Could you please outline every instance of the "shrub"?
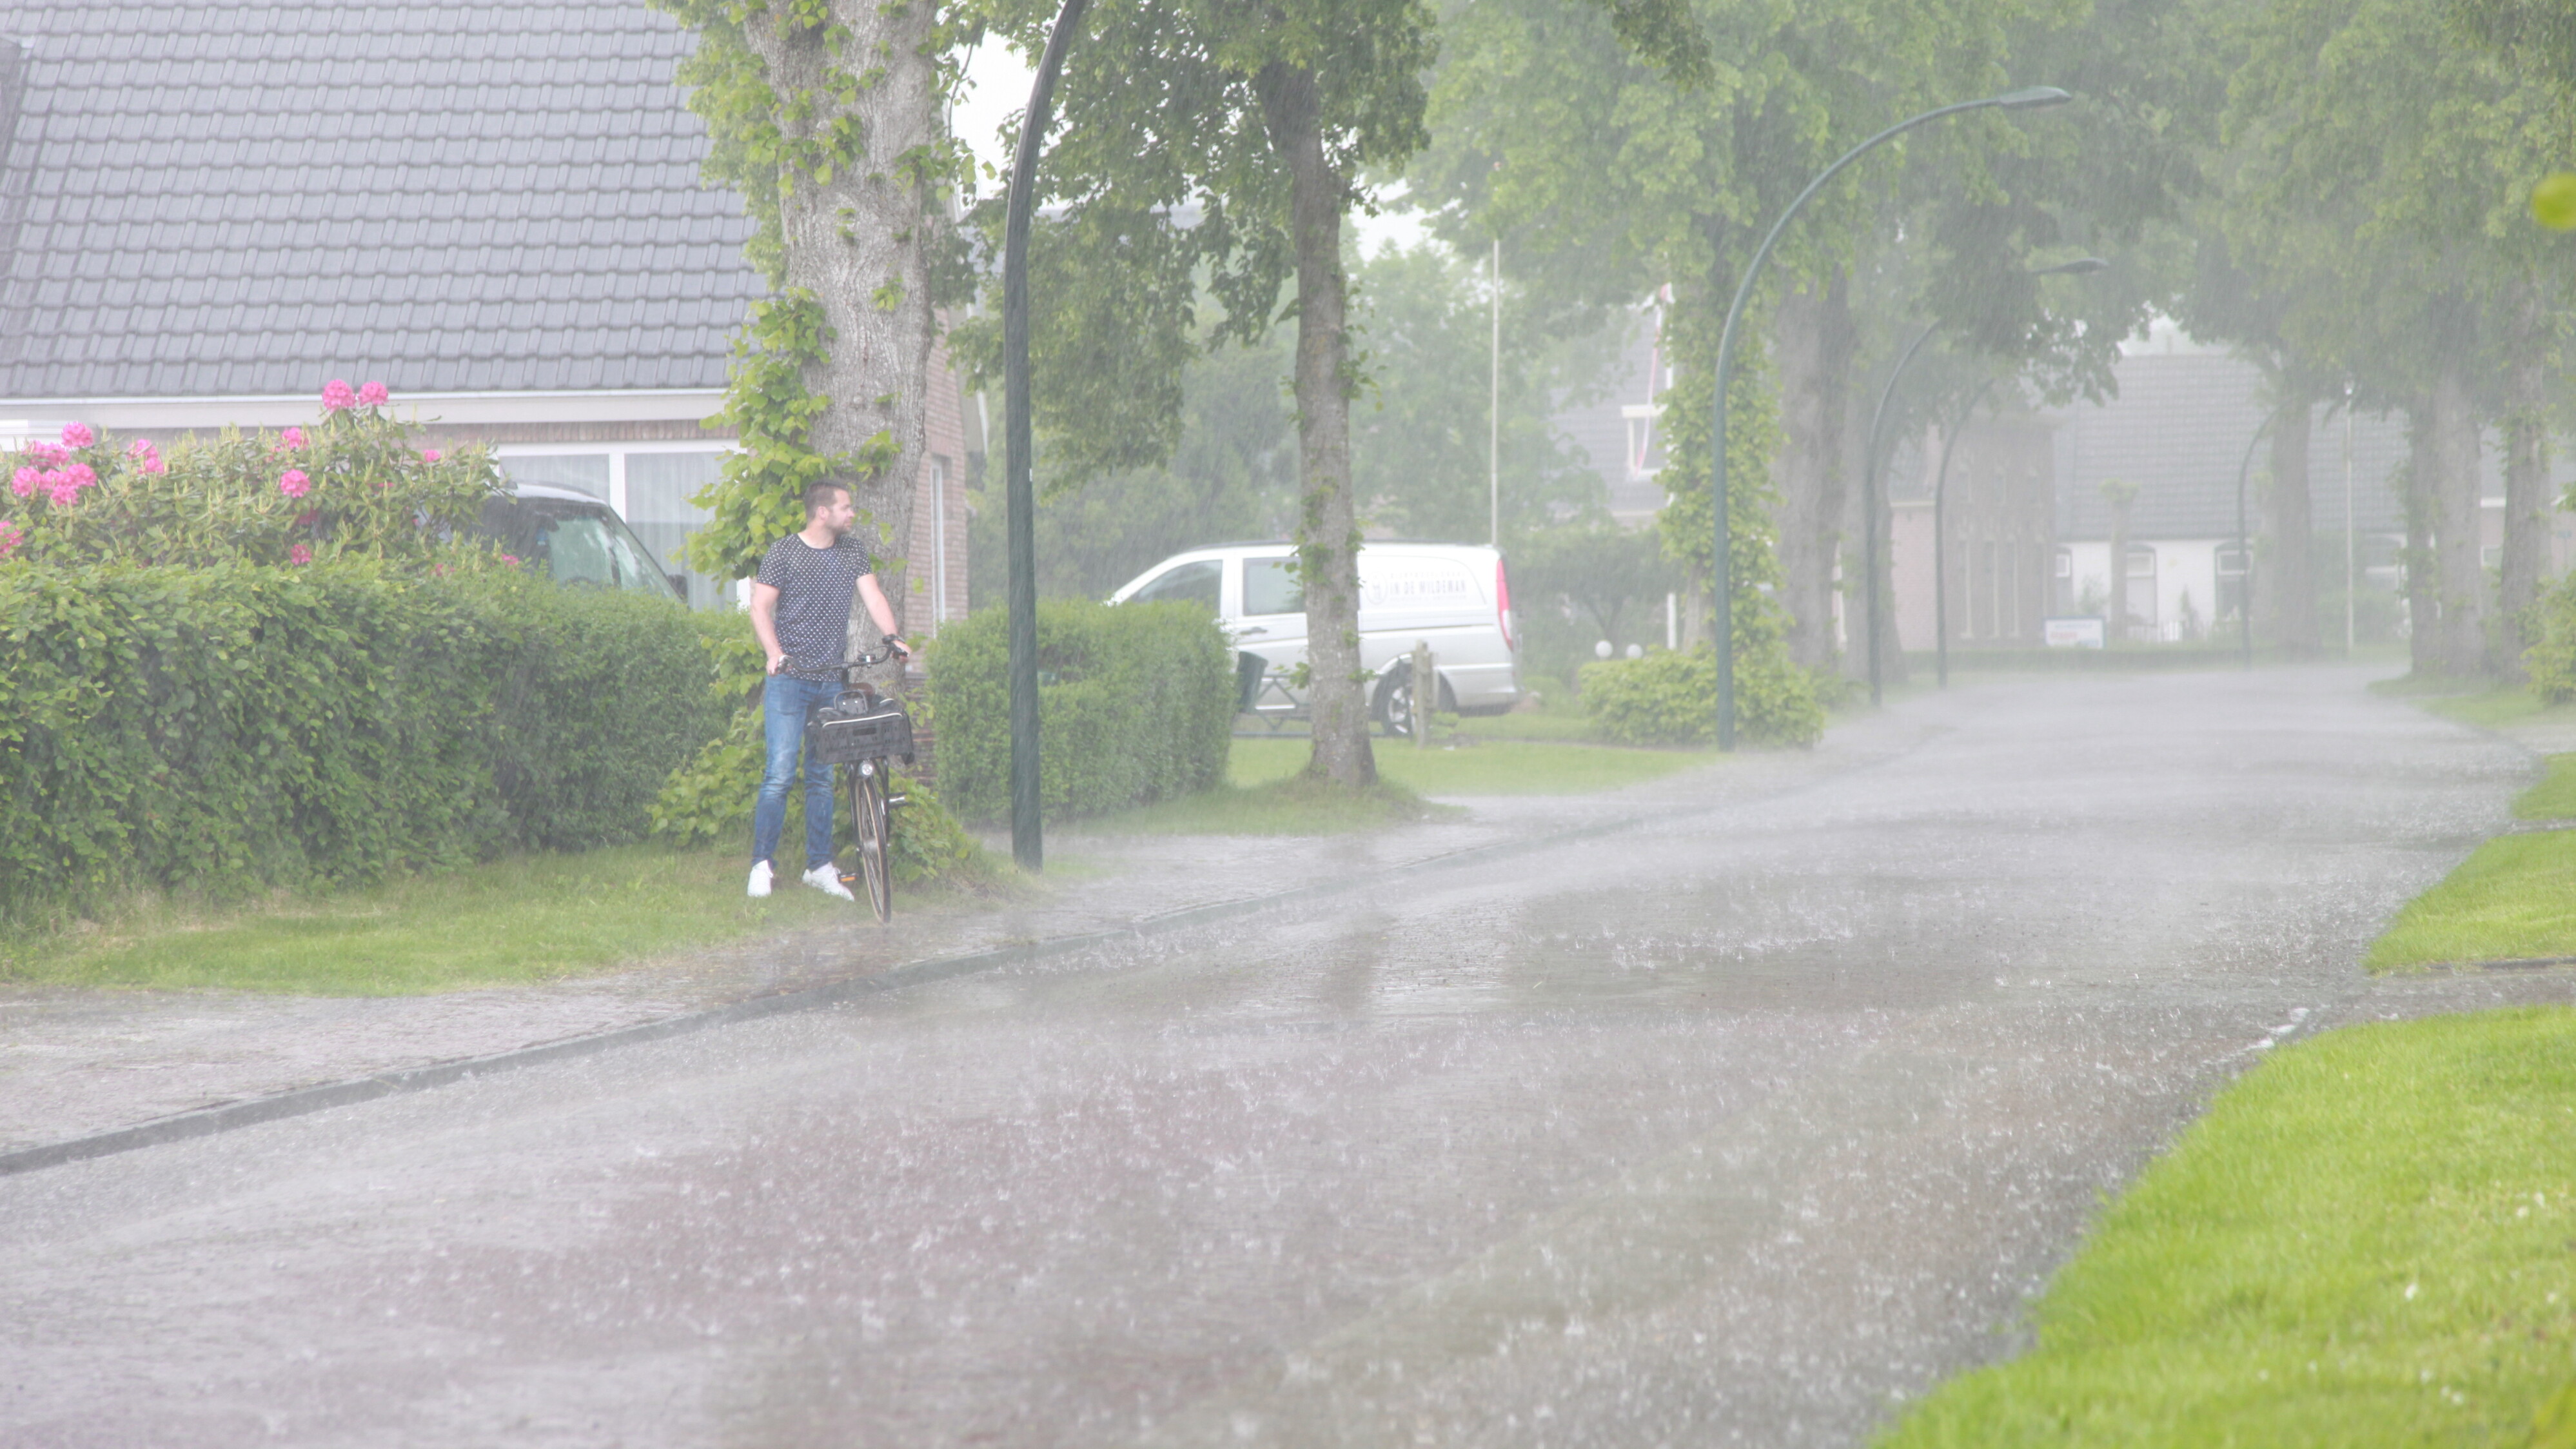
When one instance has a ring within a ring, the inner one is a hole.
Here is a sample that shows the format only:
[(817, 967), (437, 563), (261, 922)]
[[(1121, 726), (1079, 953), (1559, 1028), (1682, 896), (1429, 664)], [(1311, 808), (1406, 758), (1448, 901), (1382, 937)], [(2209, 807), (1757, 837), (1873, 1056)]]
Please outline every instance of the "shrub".
[[(1705, 644), (1683, 652), (1658, 651), (1638, 658), (1594, 662), (1580, 669), (1581, 700), (1603, 738), (1629, 746), (1711, 744), (1715, 740), (1716, 664), (1714, 648)], [(1734, 689), (1738, 736), (1747, 743), (1805, 746), (1820, 738), (1824, 718), (1810, 675), (1782, 657), (1759, 654), (1739, 657)]]
[[(1076, 815), (1101, 813), (1211, 788), (1224, 780), (1234, 710), (1235, 682), (1230, 649), (1206, 610), (1184, 603), (1110, 605), (1060, 599), (1039, 604), (1037, 623), (1040, 679), (1041, 799), (1044, 810)], [(943, 630), (928, 646), (930, 709), (938, 728), (941, 793), (959, 816), (974, 821), (1007, 815), (1009, 754), (1006, 620), (1002, 609), (982, 611)]]
[[(766, 660), (744, 616), (729, 611), (695, 614), (715, 675), (708, 696), (719, 717), (731, 717), (721, 733), (701, 745), (663, 784), (649, 812), (653, 832), (683, 846), (734, 840), (748, 850), (755, 793), (764, 768), (763, 724), (759, 702)], [(898, 774), (890, 790), (907, 798), (907, 805), (890, 813), (890, 855), (897, 881), (909, 884), (938, 878), (978, 884), (993, 873), (984, 851), (942, 805), (935, 792)], [(791, 788), (782, 840), (791, 844), (803, 838), (803, 790)], [(835, 850), (851, 845), (852, 826), (846, 809), (835, 810)]]
[(413, 447), (414, 429), (390, 416), (381, 384), (354, 391), (336, 383), (324, 392), (325, 414), (312, 426), (177, 444), (166, 458), (149, 438), (117, 442), (78, 422), (66, 426), (60, 443), (35, 442), (0, 458), (13, 497), (0, 503), (0, 557), (62, 565), (113, 560), (143, 564), (257, 563), (293, 567), (350, 555), (415, 563), (485, 551), (457, 534), (505, 484), (487, 450), (471, 446), (446, 455)]
[(521, 848), (580, 849), (639, 837), (655, 787), (723, 721), (705, 691), (706, 664), (690, 614), (647, 596), (566, 590), (510, 570), (407, 573), (375, 560), (345, 558), (303, 566), (142, 567), (118, 562), (61, 567), (0, 566), (0, 635), (10, 651), (0, 678), (0, 917), (28, 921), (80, 909), (102, 893), (141, 885), (223, 896), (261, 887), (376, 879), (390, 871), (453, 865)]

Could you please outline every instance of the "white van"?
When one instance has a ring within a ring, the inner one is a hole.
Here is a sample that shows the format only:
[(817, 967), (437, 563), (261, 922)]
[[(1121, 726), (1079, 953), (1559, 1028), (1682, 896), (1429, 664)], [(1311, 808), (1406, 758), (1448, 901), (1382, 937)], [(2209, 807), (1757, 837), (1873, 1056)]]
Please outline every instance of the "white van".
[[(1398, 732), (1408, 717), (1409, 656), (1418, 641), (1430, 644), (1441, 689), (1437, 708), (1467, 715), (1502, 713), (1521, 699), (1516, 638), (1504, 558), (1488, 546), (1391, 541), (1363, 543), (1359, 556), (1362, 664), (1372, 676), (1371, 713)], [(1265, 683), (1256, 706), (1263, 713), (1302, 712), (1303, 701), (1278, 682), (1305, 660), (1307, 627), (1301, 585), (1292, 577), (1293, 544), (1270, 542), (1222, 545), (1185, 552), (1158, 563), (1114, 593), (1110, 602), (1188, 600), (1213, 608), (1238, 648), (1265, 661)]]

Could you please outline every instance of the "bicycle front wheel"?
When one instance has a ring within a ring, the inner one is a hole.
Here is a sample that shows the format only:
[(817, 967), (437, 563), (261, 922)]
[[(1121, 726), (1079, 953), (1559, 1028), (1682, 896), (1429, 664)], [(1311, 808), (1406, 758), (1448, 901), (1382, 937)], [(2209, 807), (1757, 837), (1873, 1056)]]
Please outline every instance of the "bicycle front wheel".
[(889, 815), (885, 776), (881, 761), (875, 769), (853, 770), (852, 796), (855, 834), (866, 898), (880, 923), (891, 919), (891, 873)]

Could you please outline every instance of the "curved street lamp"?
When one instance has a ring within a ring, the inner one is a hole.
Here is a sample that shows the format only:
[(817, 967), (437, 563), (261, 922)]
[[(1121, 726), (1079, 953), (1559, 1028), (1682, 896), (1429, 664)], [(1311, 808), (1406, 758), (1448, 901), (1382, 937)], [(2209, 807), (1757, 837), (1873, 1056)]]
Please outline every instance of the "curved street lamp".
[(1033, 212), (1034, 176), (1053, 108), (1053, 92), (1063, 60), (1089, 0), (1065, 0), (1042, 55), (1018, 141), (1006, 207), (1003, 276), (1004, 370), (1005, 401), (1008, 726), (1011, 744), (1009, 786), (1014, 860), (1021, 868), (1038, 872), (1043, 864), (1040, 780), (1032, 464), (1032, 415), (1027, 252)]
[[(1881, 578), (1879, 547), (1884, 521), (1884, 499), (1880, 492), (1882, 463), (1881, 444), (1885, 419), (1897, 384), (1919, 350), (1941, 326), (1939, 319), (1926, 323), (1903, 352), (1890, 373), (1874, 412), (1864, 462), (1864, 517), (1866, 585), (1868, 672), (1873, 707), (1882, 703)], [(2090, 274), (2106, 269), (2110, 263), (2100, 257), (2089, 257), (2027, 272), (2031, 277)], [(1935, 523), (1937, 540), (1940, 534), (1940, 511), (1936, 487)], [(1936, 545), (1936, 581), (1943, 564)], [(1936, 616), (1943, 598), (1936, 583)], [(1945, 433), (1944, 469), (1946, 473), (1947, 437)], [(1941, 680), (1946, 686), (1946, 667)]]
[(1734, 736), (1732, 613), (1730, 586), (1727, 466), (1727, 400), (1733, 350), (1743, 311), (1762, 268), (1788, 224), (1828, 181), (1866, 152), (1918, 126), (1957, 113), (1988, 108), (2035, 109), (2061, 105), (2073, 99), (2070, 93), (2054, 87), (2038, 86), (1937, 108), (1896, 124), (1859, 143), (1813, 178), (1776, 220), (1745, 269), (1723, 324), (1714, 378), (1712, 445), (1713, 581), (1717, 659), (1717, 739), (1720, 750), (1733, 750)]
[(2280, 418), (2292, 399), (2286, 398), (2272, 410), (2250, 438), (2241, 460), (2236, 487), (2236, 539), (2242, 579), (2240, 594), (2240, 627), (2243, 666), (2248, 672), (2254, 668), (2251, 617), (2254, 576), (2248, 536), (2246, 494), (2251, 459), (2257, 445)]

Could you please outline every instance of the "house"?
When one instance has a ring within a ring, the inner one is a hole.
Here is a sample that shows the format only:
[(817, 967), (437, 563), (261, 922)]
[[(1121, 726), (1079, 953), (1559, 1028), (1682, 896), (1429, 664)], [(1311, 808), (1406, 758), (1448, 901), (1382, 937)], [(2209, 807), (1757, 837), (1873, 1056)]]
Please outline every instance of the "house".
[[(738, 195), (699, 176), (709, 141), (672, 79), (693, 38), (645, 4), (193, 4), (167, 0), (1, 1), (0, 116), (0, 413), (0, 435), (49, 433), (67, 420), (153, 436), (311, 421), (324, 380), (382, 380), (436, 442), (490, 443), (513, 478), (583, 490), (613, 505), (672, 569), (703, 513), (689, 500), (717, 474), (733, 434), (708, 422), (721, 403), (732, 336), (766, 286), (740, 254), (749, 227)], [(920, 588), (889, 591), (916, 635), (964, 613), (967, 596), (965, 480), (984, 444), (978, 412), (938, 357), (912, 537), (898, 542)], [(733, 597), (732, 582), (692, 576), (691, 602), (710, 607)]]
[[(2258, 573), (2267, 550), (2263, 502), (2271, 456), (2268, 441), (2255, 441), (2272, 409), (2259, 368), (2160, 326), (2118, 360), (2116, 397), (2037, 411), (1981, 412), (1952, 443), (1945, 497), (1949, 636), (1953, 647), (2038, 645), (2046, 616), (2108, 616), (2114, 532), (2123, 533), (2127, 638), (2179, 643), (2204, 637), (2242, 610), (2246, 568), (2238, 550), (2238, 479), (2245, 475), (2244, 524)], [(2338, 541), (2351, 536), (2355, 598), (2393, 623), (2405, 534), (2404, 503), (2392, 482), (2410, 453), (2403, 416), (2345, 415), (2320, 404), (2311, 414), (2307, 477), (2320, 604), (2339, 643), (2344, 580)], [(1893, 573), (1899, 633), (1908, 648), (1927, 649), (1935, 636), (1932, 494), (1943, 440), (1933, 429), (1900, 451), (1889, 470)], [(2486, 557), (2494, 563), (2502, 533), (2501, 451), (2491, 438), (2482, 461)], [(2576, 556), (2576, 521), (2562, 516), (2552, 531), (2553, 570), (2564, 571)], [(2134, 488), (2124, 521), (2116, 516), (2113, 497)], [(2559, 466), (2554, 487), (2576, 480), (2576, 468)]]

